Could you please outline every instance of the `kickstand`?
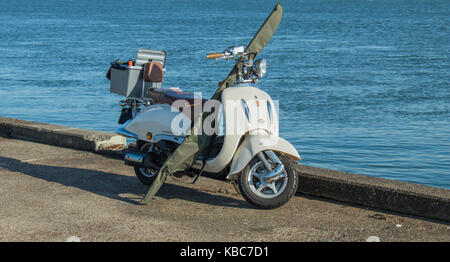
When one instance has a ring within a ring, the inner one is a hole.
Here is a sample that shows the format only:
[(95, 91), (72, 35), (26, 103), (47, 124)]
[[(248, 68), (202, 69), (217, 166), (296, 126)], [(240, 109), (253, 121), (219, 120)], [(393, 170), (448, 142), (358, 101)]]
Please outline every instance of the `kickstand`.
[(178, 182), (186, 184), (195, 184), (200, 176), (201, 176), (203, 172), (206, 165), (206, 161), (205, 161), (201, 169), (197, 175), (195, 177), (192, 182), (186, 182), (176, 179), (175, 176), (172, 175), (172, 179), (173, 179)]
[[(177, 180), (172, 174), (172, 178), (176, 181), (181, 183), (190, 184), (195, 184), (200, 176), (201, 176), (206, 166), (207, 160), (209, 157), (210, 153), (212, 149), (213, 142), (212, 141), (208, 147), (207, 146), (206, 152), (209, 152), (204, 156), (203, 160), (203, 164), (201, 169), (197, 175), (195, 177), (192, 182), (188, 183), (183, 181)], [(215, 141), (216, 137), (216, 135), (212, 135), (212, 140)]]
[(193, 181), (192, 184), (195, 184), (200, 176), (201, 176), (203, 172), (206, 165), (206, 161), (205, 161), (200, 171), (196, 176)]

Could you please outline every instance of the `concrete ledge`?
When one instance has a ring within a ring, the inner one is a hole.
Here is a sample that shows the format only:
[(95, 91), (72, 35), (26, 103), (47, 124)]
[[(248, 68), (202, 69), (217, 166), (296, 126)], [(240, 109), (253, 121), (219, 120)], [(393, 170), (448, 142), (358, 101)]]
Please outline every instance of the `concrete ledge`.
[(94, 152), (107, 151), (109, 147), (120, 145), (125, 145), (126, 139), (122, 136), (104, 132), (67, 127), (63, 126), (40, 123), (2, 117), (0, 117), (0, 134), (13, 138), (24, 139), (52, 145), (66, 147)]
[(335, 171), (327, 169), (299, 165), (297, 169), (299, 172), (300, 180), (298, 192), (303, 194), (341, 201), (376, 208), (429, 218), (450, 221), (450, 190), (435, 187), (384, 179), (367, 176)]
[[(298, 165), (297, 170), (299, 171), (300, 181), (298, 192), (303, 194), (381, 209), (428, 218), (450, 221), (450, 190), (439, 188), (366, 176), (307, 166)], [(90, 151), (122, 159), (125, 146), (125, 137), (109, 133), (26, 121), (8, 118), (0, 117), (0, 135), (28, 140), (59, 146), (68, 147), (76, 149)]]

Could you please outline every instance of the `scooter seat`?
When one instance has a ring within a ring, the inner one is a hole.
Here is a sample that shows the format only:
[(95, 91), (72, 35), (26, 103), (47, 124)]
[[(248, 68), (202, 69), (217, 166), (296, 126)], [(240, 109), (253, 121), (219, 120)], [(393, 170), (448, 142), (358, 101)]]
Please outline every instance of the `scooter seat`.
[[(188, 92), (181, 91), (181, 89), (172, 89), (156, 88), (152, 88), (148, 90), (148, 98), (152, 98), (155, 103), (172, 105), (176, 101), (184, 101), (176, 106), (183, 107), (183, 112), (190, 116), (191, 120), (195, 119), (194, 112), (194, 107), (199, 105), (201, 109), (204, 104), (209, 99), (204, 99), (192, 93)], [(190, 108), (191, 110), (190, 114), (185, 113), (185, 108)], [(196, 111), (201, 111), (200, 109)]]

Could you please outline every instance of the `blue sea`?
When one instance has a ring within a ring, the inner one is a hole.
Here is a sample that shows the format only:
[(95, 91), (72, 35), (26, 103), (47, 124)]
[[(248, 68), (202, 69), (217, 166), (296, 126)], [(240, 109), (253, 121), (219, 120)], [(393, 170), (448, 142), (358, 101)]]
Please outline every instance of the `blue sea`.
[[(445, 188), (450, 189), (450, 0), (287, 0), (281, 2), (284, 8), (284, 16), (278, 30), (261, 54), (268, 62), (268, 72), (258, 85), (279, 101), (280, 134), (296, 146), (303, 159), (302, 164)], [(207, 52), (221, 51), (231, 45), (247, 44), (273, 8), (276, 1), (246, 0), (212, 1), (172, 0), (159, 1), (87, 0), (0, 0), (0, 116), (112, 132), (117, 129), (121, 96), (109, 93), (109, 81), (104, 77), (110, 62), (118, 58), (124, 60), (133, 59), (138, 48), (159, 49), (168, 51), (164, 87), (181, 87), (184, 91), (201, 92), (208, 98), (232, 68), (232, 63), (208, 61), (204, 58)]]

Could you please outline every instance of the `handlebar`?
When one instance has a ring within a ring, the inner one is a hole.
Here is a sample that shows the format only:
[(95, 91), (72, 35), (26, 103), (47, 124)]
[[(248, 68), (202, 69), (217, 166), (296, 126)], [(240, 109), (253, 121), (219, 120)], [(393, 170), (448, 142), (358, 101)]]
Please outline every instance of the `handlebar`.
[(230, 46), (222, 52), (210, 53), (207, 54), (206, 58), (209, 59), (222, 59), (227, 60), (232, 59), (236, 60), (236, 61), (242, 57), (246, 57), (246, 56), (251, 53), (245, 53), (244, 50), (244, 46)]
[(224, 56), (224, 54), (222, 53), (208, 53), (206, 57), (206, 59), (214, 59)]

